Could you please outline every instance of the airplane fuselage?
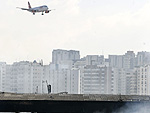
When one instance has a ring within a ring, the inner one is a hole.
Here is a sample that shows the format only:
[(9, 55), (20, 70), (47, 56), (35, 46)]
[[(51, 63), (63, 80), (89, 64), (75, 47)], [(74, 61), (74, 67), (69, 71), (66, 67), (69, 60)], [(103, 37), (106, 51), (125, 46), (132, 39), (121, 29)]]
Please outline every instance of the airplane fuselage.
[(45, 5), (42, 6), (31, 8), (30, 7), (28, 11), (31, 12), (35, 12), (33, 13), (38, 12), (43, 12), (48, 10), (48, 7)]

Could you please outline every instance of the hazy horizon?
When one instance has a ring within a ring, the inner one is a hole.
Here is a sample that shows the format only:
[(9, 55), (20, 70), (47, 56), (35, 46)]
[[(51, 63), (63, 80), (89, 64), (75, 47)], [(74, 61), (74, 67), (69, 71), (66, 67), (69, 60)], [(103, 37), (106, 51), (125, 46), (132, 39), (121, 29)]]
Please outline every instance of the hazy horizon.
[(140, 51), (150, 51), (150, 46), (149, 48), (150, 43), (149, 39), (150, 35), (149, 28), (150, 30), (150, 0), (112, 0), (72, 0), (43, 0), (45, 1), (37, 0), (30, 0), (31, 6), (34, 7), (42, 5), (47, 5), (51, 9), (57, 9), (47, 14), (41, 15), (41, 13), (36, 13), (33, 17), (33, 14), (29, 12), (18, 9), (15, 7), (21, 7), (28, 8), (27, 0), (2, 0), (0, 6), (0, 15), (1, 19), (0, 24), (0, 61), (4, 61), (10, 64), (16, 61), (20, 61), (24, 60), (30, 61), (43, 59), (45, 65), (52, 61), (52, 53), (53, 49), (77, 50), (80, 51), (81, 58), (87, 55), (103, 55), (106, 57), (109, 55), (121, 55), (125, 53), (130, 50), (136, 53)]

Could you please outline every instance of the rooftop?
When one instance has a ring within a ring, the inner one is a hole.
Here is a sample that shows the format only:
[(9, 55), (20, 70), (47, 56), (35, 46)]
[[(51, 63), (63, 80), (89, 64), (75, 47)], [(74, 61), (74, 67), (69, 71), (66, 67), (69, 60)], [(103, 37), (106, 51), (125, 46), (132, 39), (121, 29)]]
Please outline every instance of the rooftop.
[(53, 100), (53, 101), (57, 100), (62, 101), (150, 101), (150, 96), (140, 95), (113, 95), (97, 94), (67, 94), (66, 92), (55, 94), (24, 94), (8, 93), (0, 92), (0, 100)]

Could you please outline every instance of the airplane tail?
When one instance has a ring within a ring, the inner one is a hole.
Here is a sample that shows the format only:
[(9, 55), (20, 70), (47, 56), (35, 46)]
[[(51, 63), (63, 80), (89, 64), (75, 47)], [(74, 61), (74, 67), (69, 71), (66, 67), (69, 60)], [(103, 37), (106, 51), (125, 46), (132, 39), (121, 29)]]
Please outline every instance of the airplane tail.
[(30, 10), (31, 7), (30, 2), (28, 2), (28, 6)]

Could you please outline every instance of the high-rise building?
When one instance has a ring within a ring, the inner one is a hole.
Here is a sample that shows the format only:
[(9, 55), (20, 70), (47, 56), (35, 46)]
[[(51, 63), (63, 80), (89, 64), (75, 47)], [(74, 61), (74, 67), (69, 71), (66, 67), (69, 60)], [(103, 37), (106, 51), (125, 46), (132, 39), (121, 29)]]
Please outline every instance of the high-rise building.
[(135, 66), (135, 53), (132, 51), (127, 51), (127, 53), (125, 53), (124, 57), (123, 55), (123, 68), (126, 69), (133, 69)]
[(12, 85), (13, 87), (13, 82), (12, 69), (12, 65), (10, 65), (6, 64), (6, 76), (5, 87), (6, 85), (5, 90), (2, 91), (7, 92), (12, 92), (12, 87), (13, 89)]
[(42, 93), (46, 93), (47, 95), (48, 91), (48, 85), (52, 85), (50, 83), (50, 78), (51, 80), (50, 75), (50, 65), (43, 65), (43, 72), (42, 85)]
[(17, 62), (13, 63), (9, 69), (11, 70), (9, 71), (8, 69), (8, 72), (10, 72), (9, 77), (10, 75), (11, 81), (10, 88), (10, 92), (19, 93), (31, 93), (31, 75), (30, 77), (31, 73), (31, 68), (30, 70), (31, 64), (28, 62), (20, 61), (22, 62)]
[(31, 81), (32, 79), (31, 83), (32, 87), (32, 92), (35, 93), (42, 93), (42, 81), (44, 74), (44, 69), (43, 65), (40, 64), (42, 63), (36, 63), (38, 62), (34, 61), (31, 66)]
[(116, 82), (117, 86), (116, 84), (117, 88), (116, 86), (117, 92), (117, 94), (124, 95), (136, 95), (137, 93), (137, 75), (135, 69), (127, 69), (129, 70), (121, 68), (120, 69), (116, 68), (115, 70), (116, 74), (115, 72), (116, 78)]
[(0, 91), (5, 92), (6, 90), (7, 84), (8, 80), (7, 82), (6, 71), (6, 63), (4, 62), (0, 62)]
[(86, 57), (82, 58), (74, 63), (73, 66), (73, 68), (79, 68), (79, 69), (85, 66), (86, 64), (86, 58), (84, 58)]
[(109, 65), (110, 67), (119, 68), (123, 68), (123, 55), (109, 55)]
[(150, 95), (150, 65), (146, 65), (144, 66), (138, 67), (136, 72), (137, 74), (137, 94), (140, 95)]
[(70, 80), (68, 80), (68, 84), (69, 83), (68, 85), (70, 86), (70, 94), (80, 94), (80, 70), (77, 68), (72, 68), (71, 71), (70, 76)]
[(104, 63), (104, 56), (102, 54), (101, 56), (97, 55), (88, 55), (85, 57), (86, 63), (86, 65), (103, 65)]
[(50, 65), (50, 83), (52, 86), (52, 93), (56, 93), (63, 92), (73, 93), (75, 94), (79, 93), (79, 75), (79, 69), (77, 68), (78, 63), (77, 65), (74, 64), (78, 61), (82, 61), (80, 59), (80, 55), (79, 51), (71, 50), (66, 50), (56, 49), (58, 50), (53, 50), (52, 55), (52, 63)]
[(42, 93), (42, 82), (44, 74), (44, 69), (43, 65), (40, 64), (35, 61), (33, 63), (31, 62), (26, 61), (22, 61), (20, 62), (16, 62), (11, 65), (8, 65), (7, 68), (7, 72), (6, 70), (7, 76), (7, 81), (10, 81), (8, 82), (10, 83), (6, 82), (8, 87), (6, 88), (8, 92), (21, 93)]
[(136, 59), (136, 66), (141, 66), (145, 65), (150, 64), (150, 52), (145, 52), (141, 51), (143, 52), (138, 52)]
[(125, 95), (126, 93), (126, 77), (125, 70), (122, 68), (118, 69), (116, 69), (117, 73), (117, 79), (118, 89), (117, 87), (118, 90), (118, 94)]
[(52, 55), (52, 63), (55, 64), (67, 64), (71, 66), (76, 60), (80, 60), (80, 55), (79, 51), (71, 50), (67, 51), (69, 50), (65, 50), (57, 49), (58, 50), (53, 50)]
[(126, 73), (126, 95), (137, 95), (137, 75), (135, 70), (133, 69), (131, 70), (126, 71), (125, 75)]
[(77, 68), (73, 68), (71, 69), (67, 66), (69, 65), (59, 64), (50, 64), (50, 83), (52, 87), (52, 93), (68, 92), (70, 94), (78, 94), (79, 92), (79, 69)]
[(66, 67), (61, 65), (63, 64), (50, 64), (50, 83), (52, 86), (51, 85), (52, 91), (52, 93), (67, 92), (68, 87), (67, 84), (67, 80), (70, 73), (69, 69), (67, 68), (69, 67), (64, 68)]
[(115, 76), (113, 70), (112, 72), (112, 68), (108, 67), (99, 67), (95, 65), (89, 65), (85, 66), (85, 67), (81, 69), (80, 80), (80, 93), (85, 94), (114, 94), (116, 93), (115, 84), (116, 86), (115, 81)]

